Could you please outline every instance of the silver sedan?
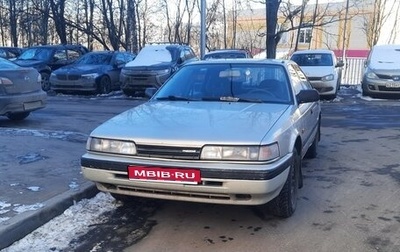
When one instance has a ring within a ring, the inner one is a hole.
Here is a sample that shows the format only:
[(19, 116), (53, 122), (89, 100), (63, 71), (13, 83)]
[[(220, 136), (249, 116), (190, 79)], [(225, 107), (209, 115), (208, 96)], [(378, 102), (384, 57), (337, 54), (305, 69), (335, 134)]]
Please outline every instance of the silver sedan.
[(22, 120), (29, 116), (31, 112), (45, 107), (47, 100), (47, 93), (41, 90), (41, 77), (37, 70), (33, 68), (21, 67), (8, 60), (0, 58), (0, 116), (6, 116), (12, 120)]
[(109, 192), (118, 199), (124, 199), (128, 196), (132, 196), (211, 203), (243, 205), (260, 205), (264, 209), (277, 216), (288, 217), (295, 211), (298, 188), (302, 187), (302, 175), (301, 168), (302, 158), (306, 156), (315, 157), (320, 136), (321, 111), (318, 92), (312, 87), (299, 67), (293, 61), (261, 60), (246, 59), (244, 60), (229, 60), (201, 61), (185, 65), (177, 72), (158, 90), (149, 89), (145, 92), (153, 97), (147, 102), (120, 114), (101, 125), (92, 132), (87, 142), (87, 153), (82, 156), (81, 163), (84, 176), (88, 179), (95, 182), (99, 190)]

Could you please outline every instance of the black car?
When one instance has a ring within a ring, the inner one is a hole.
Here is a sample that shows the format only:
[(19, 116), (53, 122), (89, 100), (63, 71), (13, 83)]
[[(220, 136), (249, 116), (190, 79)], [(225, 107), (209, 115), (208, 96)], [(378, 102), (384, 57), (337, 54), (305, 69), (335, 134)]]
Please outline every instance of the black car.
[(87, 91), (102, 94), (110, 93), (110, 91), (120, 89), (120, 84), (119, 79), (121, 70), (124, 65), (134, 59), (136, 55), (128, 52), (110, 51), (97, 51), (95, 52), (91, 52), (84, 55), (72, 64), (60, 68), (52, 72), (50, 78), (50, 88), (56, 92), (71, 91)]
[(159, 88), (174, 72), (184, 64), (188, 62), (198, 60), (193, 50), (189, 45), (179, 44), (153, 44), (145, 47), (140, 51), (134, 61), (127, 63), (121, 72), (120, 78), (121, 80), (121, 90), (128, 96), (133, 95), (136, 93), (143, 95), (146, 88), (153, 87)]
[(14, 47), (0, 47), (0, 57), (11, 60), (17, 58), (22, 52), (22, 48)]
[(246, 50), (242, 49), (219, 49), (221, 50), (217, 50), (211, 51), (205, 54), (203, 59), (205, 60), (216, 59), (227, 59), (246, 58), (252, 58), (252, 56), (250, 52)]
[(44, 45), (42, 46), (36, 46), (27, 48), (14, 62), (19, 65), (25, 67), (33, 67), (37, 69), (41, 75), (42, 81), (42, 89), (47, 92), (50, 89), (49, 78), (52, 71), (66, 65), (73, 63), (77, 59), (84, 54), (88, 52), (87, 48), (81, 45)]

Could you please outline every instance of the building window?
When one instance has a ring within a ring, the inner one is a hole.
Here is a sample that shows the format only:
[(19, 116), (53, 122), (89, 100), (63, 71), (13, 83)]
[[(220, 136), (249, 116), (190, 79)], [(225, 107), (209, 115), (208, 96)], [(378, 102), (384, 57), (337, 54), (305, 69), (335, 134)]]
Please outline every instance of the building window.
[(311, 42), (312, 32), (312, 28), (310, 27), (306, 27), (308, 28), (301, 28), (300, 31), (299, 39), (299, 43), (309, 43)]

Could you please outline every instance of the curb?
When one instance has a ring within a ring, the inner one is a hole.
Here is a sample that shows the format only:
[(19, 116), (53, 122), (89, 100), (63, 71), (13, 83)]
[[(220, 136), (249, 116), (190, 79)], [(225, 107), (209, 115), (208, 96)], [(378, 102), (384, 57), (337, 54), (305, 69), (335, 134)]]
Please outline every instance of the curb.
[(10, 224), (0, 226), (0, 250), (5, 248), (11, 245), (15, 242), (21, 239), (36, 229), (62, 213), (77, 201), (86, 198), (92, 198), (99, 192), (94, 183), (88, 181), (81, 185), (81, 189), (78, 191), (67, 191), (42, 203), (46, 205), (39, 210), (26, 212), (9, 219)]

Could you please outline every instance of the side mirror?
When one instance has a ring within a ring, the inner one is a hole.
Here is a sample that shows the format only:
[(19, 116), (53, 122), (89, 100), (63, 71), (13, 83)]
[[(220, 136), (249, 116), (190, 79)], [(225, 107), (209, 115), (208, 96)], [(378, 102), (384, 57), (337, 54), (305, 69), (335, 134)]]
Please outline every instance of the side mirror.
[(147, 98), (151, 98), (157, 91), (157, 88), (152, 87), (150, 88), (146, 88), (145, 91), (145, 95)]
[(298, 103), (299, 104), (313, 102), (315, 102), (320, 100), (320, 96), (317, 90), (313, 89), (308, 89), (310, 90), (302, 90), (296, 95), (296, 99)]
[(336, 67), (343, 67), (344, 66), (344, 62), (341, 60), (337, 62)]

